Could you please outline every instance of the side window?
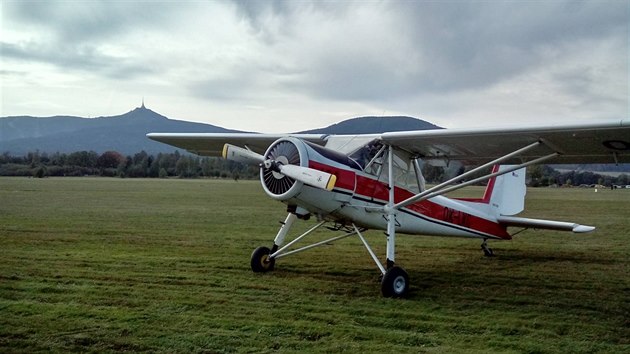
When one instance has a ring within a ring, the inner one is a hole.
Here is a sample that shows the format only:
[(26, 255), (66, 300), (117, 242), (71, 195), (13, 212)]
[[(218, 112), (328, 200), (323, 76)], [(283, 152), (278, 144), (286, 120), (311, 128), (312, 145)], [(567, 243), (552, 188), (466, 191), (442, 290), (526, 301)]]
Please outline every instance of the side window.
[(382, 156), (379, 156), (374, 159), (373, 160), (371, 164), (367, 166), (366, 167), (364, 171), (369, 174), (376, 176), (380, 175), (383, 168), (383, 154), (380, 155)]
[[(416, 170), (414, 166), (414, 163), (409, 154), (403, 151), (394, 151), (393, 162), (393, 177), (396, 186), (403, 188), (413, 193), (419, 193), (419, 180), (416, 174)], [(387, 154), (383, 154), (381, 170), (379, 177), (379, 180), (386, 183), (389, 181), (388, 176), (388, 169), (387, 165), (388, 161)]]
[(355, 152), (350, 157), (358, 163), (365, 172), (374, 175), (378, 175), (381, 171), (384, 148), (380, 142), (374, 141), (367, 144)]
[[(378, 176), (379, 181), (386, 183), (389, 182), (387, 165), (388, 161), (388, 149), (378, 141), (373, 141), (358, 150), (350, 156), (354, 160), (362, 167), (364, 172), (374, 176)], [(410, 154), (404, 151), (399, 150), (395, 150), (393, 158), (393, 171), (395, 184), (413, 193), (418, 193), (420, 188), (424, 189), (424, 180), (420, 172)]]

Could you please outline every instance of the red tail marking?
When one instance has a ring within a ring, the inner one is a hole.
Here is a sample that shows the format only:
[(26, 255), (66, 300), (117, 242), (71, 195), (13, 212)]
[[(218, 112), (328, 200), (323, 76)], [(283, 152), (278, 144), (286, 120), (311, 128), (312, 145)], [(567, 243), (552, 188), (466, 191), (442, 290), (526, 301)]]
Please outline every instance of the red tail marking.
[[(492, 195), (494, 188), (496, 180), (496, 176), (491, 178), (488, 182), (486, 189), (482, 198), (481, 202), (484, 203), (488, 204)], [(499, 165), (494, 165), (491, 173), (497, 173), (499, 169)]]

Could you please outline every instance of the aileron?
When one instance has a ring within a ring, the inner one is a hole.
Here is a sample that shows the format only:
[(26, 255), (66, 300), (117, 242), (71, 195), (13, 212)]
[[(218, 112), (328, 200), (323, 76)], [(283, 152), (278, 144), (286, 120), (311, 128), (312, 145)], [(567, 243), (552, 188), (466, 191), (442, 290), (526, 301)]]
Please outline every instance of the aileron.
[(559, 155), (547, 163), (621, 163), (630, 162), (630, 124), (628, 120), (611, 122), (568, 125), (556, 125), (544, 127), (525, 127), (482, 129), (453, 129), (386, 133), (381, 135), (381, 140), (411, 152), (426, 159), (443, 159), (456, 160), (472, 165), (487, 161), (537, 141), (542, 141), (544, 145), (506, 163), (517, 163), (527, 159), (531, 160), (556, 151)]

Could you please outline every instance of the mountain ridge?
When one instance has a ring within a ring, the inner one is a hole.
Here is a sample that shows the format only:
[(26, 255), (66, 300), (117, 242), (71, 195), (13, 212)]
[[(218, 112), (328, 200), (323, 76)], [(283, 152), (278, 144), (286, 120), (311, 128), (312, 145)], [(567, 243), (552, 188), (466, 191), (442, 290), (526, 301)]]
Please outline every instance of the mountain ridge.
[[(123, 114), (115, 116), (102, 116), (94, 118), (87, 118), (72, 116), (62, 116), (42, 117), (22, 116), (0, 117), (0, 153), (7, 152), (14, 155), (24, 155), (30, 152), (38, 151), (44, 153), (69, 153), (79, 151), (94, 151), (100, 153), (111, 150), (126, 154), (133, 154), (143, 150), (148, 153), (173, 152), (176, 148), (147, 139), (146, 134), (150, 132), (166, 132), (181, 133), (185, 132), (224, 133), (243, 133), (244, 131), (228, 129), (211, 124), (191, 122), (169, 118), (147, 108), (143, 105)], [(434, 129), (441, 128), (417, 118), (401, 116), (385, 117), (373, 117), (369, 116), (352, 118), (326, 127), (308, 130), (299, 133), (342, 134), (355, 134), (378, 133), (390, 131)]]
[(330, 134), (367, 134), (382, 133), (390, 131), (428, 130), (429, 129), (443, 129), (443, 128), (426, 121), (417, 118), (406, 116), (363, 116), (361, 117), (351, 118), (331, 125), (326, 127), (302, 131), (297, 133)]
[(68, 116), (38, 117), (23, 116), (5, 117), (0, 118), (0, 152), (9, 152), (13, 154), (23, 154), (36, 150), (49, 153), (60, 152), (65, 153), (83, 150), (101, 152), (111, 150), (118, 151), (125, 154), (131, 154), (144, 150), (151, 153), (168, 152), (173, 152), (175, 148), (146, 139), (146, 133), (154, 131), (184, 132), (195, 131), (213, 133), (240, 132), (208, 124), (183, 121), (171, 119), (142, 106), (123, 114), (115, 116), (103, 116), (95, 118), (87, 118)]

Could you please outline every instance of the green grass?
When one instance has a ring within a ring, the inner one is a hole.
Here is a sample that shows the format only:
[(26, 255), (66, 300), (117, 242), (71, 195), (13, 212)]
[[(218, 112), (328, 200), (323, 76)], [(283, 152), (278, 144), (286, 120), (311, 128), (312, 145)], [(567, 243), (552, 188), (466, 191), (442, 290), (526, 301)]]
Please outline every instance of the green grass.
[[(530, 189), (526, 216), (574, 221), (598, 226), (598, 230), (587, 235), (532, 230), (521, 233), (513, 241), (491, 243), (497, 257), (484, 259), (477, 240), (400, 236), (397, 243), (397, 262), (407, 270), (412, 282), (410, 299), (401, 300), (381, 298), (378, 270), (356, 238), (278, 260), (274, 273), (254, 275), (249, 268), (250, 252), (259, 245), (270, 245), (285, 212), (283, 205), (266, 197), (257, 182), (201, 180), (134, 180), (94, 178), (29, 179), (0, 178), (0, 352), (105, 352), (109, 351), (192, 352), (421, 352), (630, 353), (630, 191), (575, 189)], [(380, 257), (386, 251), (383, 232), (367, 232), (367, 239)], [(305, 229), (314, 222), (300, 222), (293, 234)], [(317, 231), (314, 239), (330, 236), (330, 231)]]

